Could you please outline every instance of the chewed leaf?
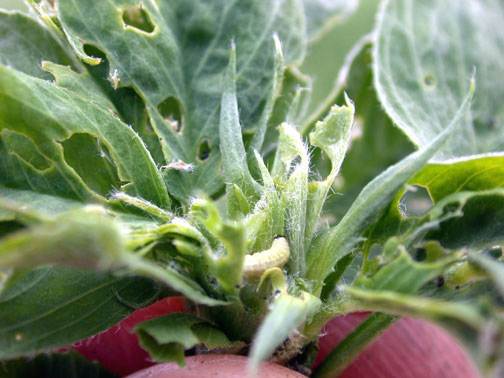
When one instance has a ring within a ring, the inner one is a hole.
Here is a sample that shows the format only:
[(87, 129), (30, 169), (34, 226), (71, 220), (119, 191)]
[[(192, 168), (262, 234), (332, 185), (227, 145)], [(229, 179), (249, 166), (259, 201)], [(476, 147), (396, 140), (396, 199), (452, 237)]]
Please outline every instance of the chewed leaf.
[[(35, 190), (47, 193), (56, 193), (62, 196), (84, 200), (97, 197), (65, 161), (60, 143), (78, 133), (88, 134), (100, 140), (108, 149), (117, 169), (120, 181), (131, 183), (130, 190), (162, 207), (168, 207), (170, 202), (164, 183), (149, 153), (138, 136), (127, 126), (107, 111), (87, 101), (71, 92), (39, 79), (34, 78), (8, 68), (0, 66), (0, 128), (14, 131), (22, 134), (35, 142), (40, 153), (52, 163), (52, 167), (46, 172), (35, 171), (29, 166), (9, 155), (0, 142), (0, 183), (6, 186)], [(48, 184), (44, 177), (51, 179), (52, 184)]]
[(228, 294), (235, 295), (242, 279), (242, 269), (246, 251), (245, 240), (245, 230), (241, 224), (222, 220), (219, 212), (215, 204), (208, 200), (199, 199), (194, 201), (191, 209), (192, 213), (196, 220), (206, 227), (206, 231), (211, 233), (217, 240), (219, 245), (216, 246), (220, 253), (214, 253), (217, 251), (206, 251), (205, 256), (210, 271), (214, 274), (216, 279)]
[(184, 351), (202, 343), (210, 352), (213, 349), (225, 350), (232, 348), (236, 349), (244, 346), (243, 343), (230, 341), (225, 334), (205, 321), (192, 315), (179, 313), (174, 313), (141, 323), (135, 327), (135, 331), (138, 335), (140, 340), (140, 345), (147, 350), (154, 362), (164, 362), (171, 361), (176, 362), (180, 366), (185, 366)]
[(53, 75), (55, 84), (60, 87), (65, 88), (81, 96), (85, 96), (86, 100), (91, 101), (96, 105), (100, 106), (112, 113), (116, 111), (113, 103), (100, 86), (96, 83), (88, 72), (78, 73), (72, 70), (71, 67), (57, 64), (50, 61), (42, 61), (42, 68)]
[(428, 165), (413, 178), (410, 182), (411, 185), (418, 185), (427, 187), (430, 195), (435, 203), (447, 195), (457, 192), (464, 191), (494, 189), (492, 188), (504, 187), (504, 154), (490, 154), (440, 163), (432, 163)]
[(470, 105), (474, 89), (474, 81), (471, 88), (453, 119), (444, 131), (427, 146), (410, 155), (398, 163), (390, 167), (367, 185), (360, 194), (339, 224), (324, 235), (322, 242), (317, 244), (316, 248), (310, 250), (307, 256), (307, 278), (312, 279), (323, 280), (331, 273), (338, 260), (352, 251), (357, 242), (361, 240), (361, 234), (378, 216), (380, 211), (390, 202), (397, 191), (415, 174), (423, 167), (446, 142), (448, 138), (456, 129)]
[[(219, 106), (221, 101), (222, 83), (226, 70), (224, 52), (233, 38), (238, 52), (236, 61), (237, 73), (238, 102), (243, 129), (252, 132), (262, 129), (270, 109), (265, 104), (271, 101), (277, 68), (275, 61), (275, 44), (273, 36), (277, 34), (282, 43), (286, 63), (302, 61), (305, 48), (305, 36), (301, 3), (295, 0), (276, 0), (267, 3), (250, 0), (236, 2), (216, 1), (153, 2), (144, 0), (134, 3), (117, 0), (100, 1), (91, 8), (86, 0), (73, 1), (63, 0), (57, 2), (60, 20), (68, 39), (82, 59), (90, 61), (84, 44), (94, 46), (103, 52), (110, 65), (109, 74), (114, 88), (131, 87), (141, 95), (151, 118), (153, 130), (160, 139), (166, 163), (181, 160), (195, 165), (194, 172), (190, 175), (180, 173), (186, 180), (187, 194), (179, 191), (179, 198), (187, 203), (194, 189), (202, 189), (210, 196), (222, 189), (223, 183), (220, 177), (219, 124)], [(196, 146), (203, 141), (207, 142), (204, 155)], [(177, 109), (163, 106), (168, 103), (178, 103)]]
[(502, 42), (504, 35), (501, 25), (504, 6), (500, 1), (461, 1), (453, 0), (440, 2), (435, 0), (420, 1), (385, 0), (379, 14), (374, 54), (375, 60), (374, 66), (375, 82), (378, 94), (388, 114), (416, 145), (424, 147), (447, 126), (468, 88), (467, 78), (476, 70), (478, 81), (472, 112), (459, 120), (461, 124), (460, 131), (453, 135), (436, 157), (442, 159), (485, 152), (502, 150), (504, 143), (503, 121), (502, 102), (504, 87), (502, 80), (504, 49)]
[(460, 258), (460, 254), (443, 258), (438, 261), (432, 263), (422, 262), (415, 262), (408, 254), (405, 249), (400, 247), (398, 250), (398, 257), (380, 269), (370, 278), (362, 277), (353, 284), (357, 287), (364, 287), (370, 290), (388, 290), (399, 293), (412, 294), (416, 294), (420, 288), (428, 282), (439, 276), (452, 264)]
[(345, 95), (346, 105), (342, 106), (334, 105), (327, 116), (323, 121), (317, 122), (314, 129), (310, 134), (310, 143), (322, 149), (329, 158), (331, 162), (331, 171), (325, 180), (310, 183), (307, 209), (305, 239), (305, 248), (308, 249), (312, 239), (317, 222), (319, 218), (330, 188), (339, 172), (349, 146), (354, 118), (355, 107), (349, 98)]

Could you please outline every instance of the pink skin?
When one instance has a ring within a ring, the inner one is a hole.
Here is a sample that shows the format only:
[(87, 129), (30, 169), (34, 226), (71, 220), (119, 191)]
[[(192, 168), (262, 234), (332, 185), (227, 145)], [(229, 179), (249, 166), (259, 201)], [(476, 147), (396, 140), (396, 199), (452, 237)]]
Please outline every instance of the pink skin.
[[(464, 350), (450, 335), (440, 328), (424, 321), (404, 317), (391, 327), (374, 343), (370, 346), (339, 376), (345, 378), (445, 378), (449, 377), (466, 378), (476, 378), (480, 377), (475, 367)], [(173, 297), (164, 299), (146, 308), (138, 310), (120, 323), (100, 334), (70, 346), (90, 360), (100, 361), (108, 370), (122, 376), (138, 372), (129, 378), (165, 377), (184, 378), (223, 377), (221, 378), (246, 377), (247, 358), (242, 356), (207, 355), (188, 357), (188, 368), (181, 369), (175, 364), (159, 364), (154, 366), (147, 353), (139, 346), (137, 337), (132, 331), (135, 324), (170, 313), (186, 311), (186, 306), (183, 297)], [(354, 313), (332, 319), (324, 327), (319, 342), (320, 352), (313, 367), (316, 367), (345, 336), (367, 317), (369, 313)], [(278, 377), (294, 378), (303, 376), (276, 364), (264, 363), (257, 377), (273, 378)]]
[(108, 370), (121, 376), (125, 376), (144, 368), (154, 365), (146, 351), (139, 346), (137, 335), (133, 333), (133, 329), (136, 324), (170, 313), (179, 312), (184, 312), (186, 308), (183, 297), (170, 297), (161, 300), (146, 308), (140, 309), (135, 312), (118, 324), (100, 334), (72, 345), (71, 348), (77, 351), (89, 360), (98, 361)]
[[(451, 377), (464, 378), (475, 378), (480, 376), (475, 366), (470, 359), (467, 353), (453, 337), (442, 329), (425, 321), (411, 318), (403, 318), (387, 329), (382, 336), (371, 345), (341, 374), (339, 378), (447, 378)], [(345, 336), (370, 314), (368, 313), (355, 313), (335, 318), (328, 322), (322, 330), (323, 334), (319, 341), (320, 351), (314, 366), (318, 365)]]
[[(247, 372), (248, 358), (243, 356), (233, 355), (211, 355), (199, 355), (186, 358), (187, 366), (183, 368), (179, 368), (175, 363), (170, 363), (160, 364), (136, 373), (127, 378), (230, 378), (243, 378), (248, 377)], [(261, 378), (302, 378), (306, 376), (282, 366), (267, 362), (261, 365), (256, 377)]]

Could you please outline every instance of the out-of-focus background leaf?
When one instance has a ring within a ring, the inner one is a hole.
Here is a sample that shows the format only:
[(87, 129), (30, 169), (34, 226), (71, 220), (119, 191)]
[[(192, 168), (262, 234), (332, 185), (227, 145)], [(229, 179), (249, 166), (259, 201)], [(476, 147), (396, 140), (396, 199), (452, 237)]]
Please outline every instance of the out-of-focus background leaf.
[(315, 110), (317, 107), (331, 91), (333, 87), (340, 69), (343, 65), (345, 57), (358, 40), (364, 35), (371, 32), (375, 23), (375, 16), (378, 6), (379, 0), (364, 0), (359, 2), (357, 10), (342, 24), (338, 24), (330, 30), (321, 38), (309, 47), (306, 58), (301, 68), (302, 72), (312, 77), (313, 83), (310, 106), (308, 110), (308, 114)]
[(27, 8), (23, 1), (21, 0), (0, 0), (0, 8), (7, 9), (17, 9), (26, 10)]

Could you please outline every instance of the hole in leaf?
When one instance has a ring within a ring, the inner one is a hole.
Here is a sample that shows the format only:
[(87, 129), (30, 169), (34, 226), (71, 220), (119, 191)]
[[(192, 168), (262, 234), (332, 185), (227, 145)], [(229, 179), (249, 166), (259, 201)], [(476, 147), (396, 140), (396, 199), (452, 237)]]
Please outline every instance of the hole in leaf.
[[(13, 232), (23, 229), (24, 226), (20, 223), (16, 221), (2, 221), (4, 222), (0, 222), (0, 238), (5, 236)], [(0, 271), (0, 289), (1, 287), (1, 282), (2, 274)]]
[(481, 253), (493, 259), (499, 259), (502, 257), (503, 253), (503, 247), (498, 245), (494, 246), (484, 249)]
[(123, 10), (122, 16), (123, 22), (127, 25), (140, 30), (147, 33), (151, 33), (154, 31), (155, 27), (151, 20), (149, 14), (145, 10), (145, 9), (139, 6), (134, 7), (129, 7)]
[(179, 101), (173, 96), (169, 96), (158, 105), (158, 110), (162, 117), (171, 125), (172, 129), (176, 132), (180, 132), (183, 127), (183, 120), (182, 107)]
[(431, 89), (435, 87), (437, 83), (436, 79), (434, 75), (430, 73), (424, 75), (423, 80), (422, 80), (425, 87), (429, 89)]
[(443, 208), (443, 212), (446, 214), (450, 213), (454, 213), (458, 212), (460, 208), (460, 204), (456, 202), (454, 203), (450, 203), (446, 204)]
[(199, 142), (197, 150), (197, 159), (201, 162), (206, 160), (209, 158), (211, 151), (210, 143), (209, 139), (205, 137)]
[(104, 52), (99, 49), (95, 46), (90, 44), (84, 44), (83, 49), (86, 54), (94, 58), (99, 58), (103, 60), (106, 59), (106, 56)]
[(429, 194), (426, 188), (418, 186), (412, 186), (404, 193), (400, 201), (400, 206), (401, 212), (404, 217), (416, 217), (423, 216), (426, 212), (432, 208), (433, 204)]
[(1, 136), (8, 149), (27, 164), (40, 171), (50, 168), (51, 164), (42, 154), (40, 154), (35, 145), (29, 138), (19, 133), (6, 129), (2, 131)]
[(90, 188), (101, 195), (105, 195), (115, 188), (120, 188), (120, 181), (118, 176), (116, 167), (106, 146), (98, 139), (88, 134), (76, 133), (61, 143), (64, 150), (64, 157), (66, 161), (77, 173)]
[(368, 258), (368, 260), (372, 260), (382, 255), (383, 250), (383, 246), (379, 245), (381, 244), (374, 243), (371, 247), (369, 251)]
[(415, 255), (414, 257), (415, 261), (421, 262), (425, 260), (426, 260), (427, 256), (427, 252), (425, 248), (419, 248), (415, 251)]

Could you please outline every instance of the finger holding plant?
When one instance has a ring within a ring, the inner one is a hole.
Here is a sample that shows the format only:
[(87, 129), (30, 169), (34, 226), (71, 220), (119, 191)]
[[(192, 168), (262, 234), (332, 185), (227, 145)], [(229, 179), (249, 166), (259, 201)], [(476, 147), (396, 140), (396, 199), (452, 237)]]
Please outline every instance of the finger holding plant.
[[(171, 313), (134, 326), (141, 345), (155, 362), (174, 361), (183, 367), (186, 354), (228, 353), (249, 355), (249, 373), (253, 375), (265, 359), (287, 365), (295, 359), (297, 368), (309, 373), (320, 332), (332, 317), (357, 311), (374, 311), (312, 374), (326, 378), (340, 372), (401, 315), (424, 318), (449, 330), (465, 344), (484, 374), (498, 376), (504, 360), (502, 307), (503, 281), (504, 168), (501, 94), (503, 86), (494, 84), (504, 70), (503, 59), (487, 64), (492, 55), (503, 57), (501, 29), (488, 27), (504, 15), (504, 7), (491, 1), (446, 2), (394, 0), (382, 1), (374, 34), (363, 38), (348, 56), (332, 94), (313, 114), (307, 113), (306, 78), (299, 68), (308, 50), (330, 24), (353, 12), (356, 3), (290, 0), (260, 1), (126, 1), (31, 1), (31, 16), (15, 12), (0, 12), (0, 30), (22, 30), (0, 40), (0, 348), (0, 357), (8, 366), (30, 366), (24, 356), (59, 348), (102, 332), (135, 311), (165, 297), (184, 296), (188, 302), (186, 313)], [(408, 197), (417, 187), (428, 190), (428, 207), (413, 216), (410, 212), (418, 203)], [(393, 123), (414, 143), (417, 149), (404, 157), (407, 146)], [(476, 50), (461, 47), (462, 35), (470, 35)], [(447, 25), (445, 8), (457, 10), (457, 20)], [(441, 31), (443, 47), (433, 40), (436, 27)]]

